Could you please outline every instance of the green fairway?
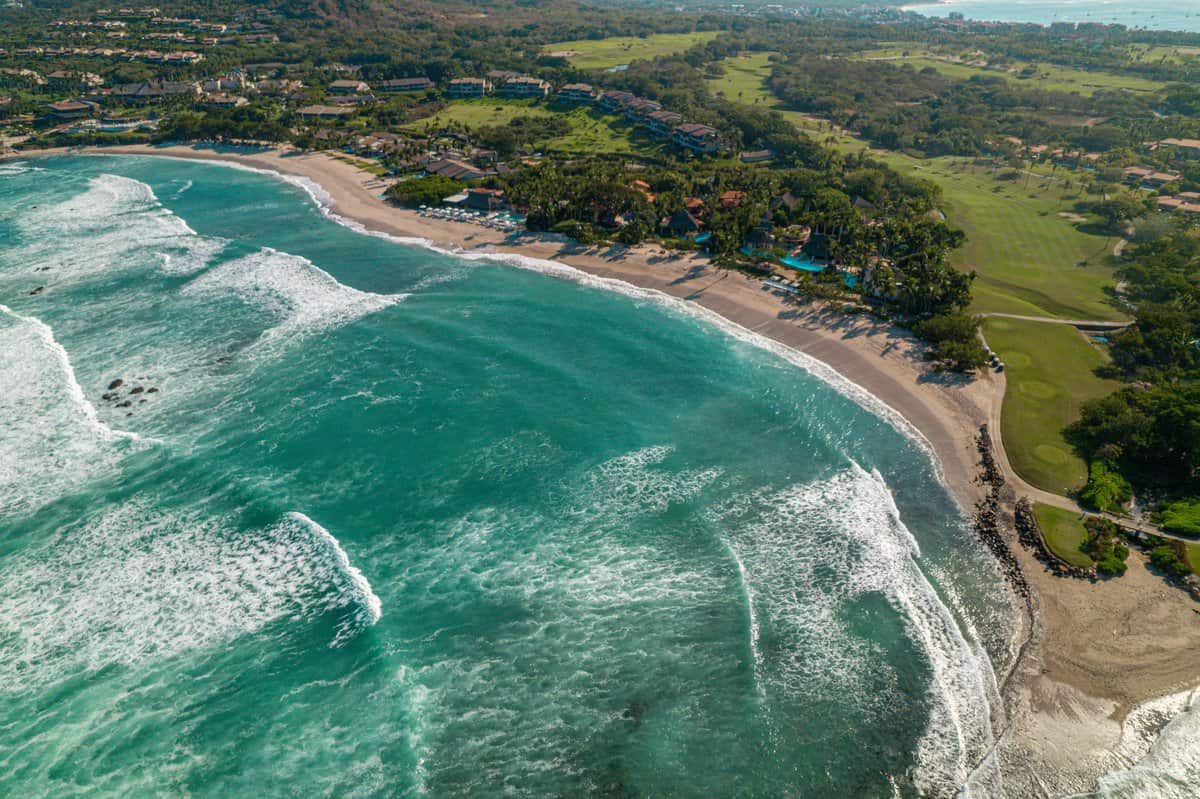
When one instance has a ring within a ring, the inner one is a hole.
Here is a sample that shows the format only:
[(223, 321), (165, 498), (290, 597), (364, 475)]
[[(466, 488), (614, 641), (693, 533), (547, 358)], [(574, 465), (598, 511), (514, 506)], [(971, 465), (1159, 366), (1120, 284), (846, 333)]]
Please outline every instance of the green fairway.
[(1007, 387), (1002, 408), (1002, 435), (1011, 465), (1022, 478), (1040, 488), (1062, 494), (1081, 488), (1087, 481), (1087, 467), (1063, 437), (1063, 428), (1078, 418), (1080, 405), (1085, 401), (1107, 395), (1120, 386), (1119, 382), (1097, 378), (1093, 371), (1106, 362), (1107, 357), (1071, 326), (992, 317), (985, 320), (983, 330), (988, 343), (1006, 365)]
[(569, 121), (571, 128), (569, 134), (536, 142), (537, 149), (568, 155), (608, 153), (648, 154), (662, 145), (631, 137), (632, 129), (613, 120), (599, 115), (589, 108), (563, 109), (550, 101), (510, 100), (499, 98), (483, 99), (454, 101), (435, 115), (410, 124), (408, 128), (416, 133), (455, 125), (464, 126), (469, 129), (506, 124), (518, 117), (563, 117)]
[(618, 37), (560, 42), (546, 45), (542, 49), (543, 54), (560, 55), (568, 59), (574, 67), (584, 69), (605, 69), (627, 64), (634, 60), (670, 55), (684, 51), (698, 43), (707, 41), (718, 36), (719, 31), (703, 31), (694, 33), (662, 34), (639, 37)]
[(1080, 548), (1086, 538), (1086, 531), (1081, 514), (1040, 503), (1034, 503), (1034, 512), (1040, 528), (1048, 546), (1059, 557), (1075, 566), (1088, 567), (1093, 565), (1093, 559)]
[(1138, 77), (1098, 71), (1089, 71), (1049, 64), (1032, 64), (1013, 62), (1000, 69), (966, 63), (918, 49), (907, 51), (909, 55), (897, 54), (895, 47), (863, 53), (861, 58), (886, 61), (896, 64), (908, 64), (918, 71), (929, 67), (950, 78), (967, 79), (977, 76), (1001, 77), (1012, 82), (1044, 90), (1089, 95), (1101, 90), (1123, 90), (1137, 92), (1155, 92), (1162, 88), (1161, 84)]

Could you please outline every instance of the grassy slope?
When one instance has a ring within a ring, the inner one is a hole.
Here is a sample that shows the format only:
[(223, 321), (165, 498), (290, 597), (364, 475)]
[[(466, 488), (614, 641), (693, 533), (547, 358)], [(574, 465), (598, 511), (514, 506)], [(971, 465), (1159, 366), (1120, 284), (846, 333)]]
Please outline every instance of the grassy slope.
[(1093, 371), (1107, 359), (1077, 331), (1069, 326), (989, 317), (983, 327), (988, 342), (1006, 364), (1007, 385), (1002, 412), (1002, 435), (1012, 467), (1026, 480), (1037, 487), (1063, 494), (1082, 487), (1087, 479), (1086, 465), (1063, 438), (1062, 429), (1077, 418), (1081, 402), (1109, 394), (1119, 386), (1118, 382), (1098, 378)]
[[(886, 59), (897, 64), (907, 63), (917, 70), (931, 67), (947, 77), (967, 80), (975, 75), (1002, 77), (1012, 82), (1048, 91), (1075, 92), (1085, 96), (1100, 90), (1125, 90), (1137, 92), (1154, 92), (1161, 88), (1161, 84), (1134, 76), (1120, 75), (1108, 72), (1089, 71), (1048, 64), (1036, 64), (1036, 73), (1029, 77), (1023, 77), (1016, 73), (948, 61), (916, 48), (909, 50), (909, 56), (898, 54), (895, 47), (863, 53), (862, 58)], [(1020, 62), (1013, 62), (1011, 66), (1018, 71), (1028, 66)]]
[(449, 122), (456, 122), (472, 128), (505, 124), (520, 116), (544, 117), (553, 116), (564, 116), (571, 122), (571, 131), (567, 135), (538, 142), (539, 149), (575, 155), (602, 153), (646, 153), (659, 146), (631, 138), (631, 128), (586, 108), (578, 108), (568, 111), (546, 102), (536, 103), (530, 100), (507, 100), (499, 98), (454, 101), (436, 115), (412, 123), (408, 128), (420, 131), (427, 127), (438, 128)]
[[(922, 177), (941, 186), (945, 197), (948, 220), (968, 233), (968, 244), (954, 255), (956, 265), (980, 273), (974, 289), (974, 310), (1091, 319), (1123, 319), (1123, 315), (1107, 304), (1104, 288), (1113, 282), (1107, 256), (1115, 240), (1085, 233), (1058, 213), (1069, 210), (1076, 199), (1065, 183), (1076, 179), (1062, 170), (1056, 175), (1009, 181), (1000, 180), (989, 168), (971, 166), (966, 159), (944, 158), (920, 159), (898, 153), (875, 151), (872, 155), (901, 172)], [(710, 90), (748, 105), (778, 106), (765, 83), (770, 70), (769, 53), (756, 53), (724, 60), (725, 76), (708, 80)], [(798, 112), (780, 110), (789, 121), (847, 152), (866, 149), (866, 142), (831, 131), (819, 121)]]
[(660, 34), (643, 37), (616, 37), (594, 40), (581, 40), (555, 43), (546, 45), (542, 48), (543, 53), (575, 52), (568, 58), (573, 66), (583, 69), (604, 69), (628, 63), (636, 59), (647, 59), (681, 52), (698, 43), (710, 40), (718, 35), (717, 31), (674, 34)]
[(1093, 565), (1092, 558), (1079, 548), (1087, 536), (1080, 514), (1039, 503), (1034, 503), (1034, 513), (1048, 545), (1054, 553), (1073, 565), (1087, 567)]

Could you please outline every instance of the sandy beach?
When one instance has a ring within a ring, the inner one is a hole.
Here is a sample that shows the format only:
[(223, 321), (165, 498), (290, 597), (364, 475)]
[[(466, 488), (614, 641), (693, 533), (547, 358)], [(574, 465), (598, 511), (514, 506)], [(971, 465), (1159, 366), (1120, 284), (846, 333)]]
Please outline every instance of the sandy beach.
[[(185, 146), (103, 148), (94, 152), (218, 160), (305, 178), (319, 185), (328, 196), (329, 210), (372, 231), (426, 240), (446, 250), (517, 255), (563, 263), (587, 273), (670, 295), (715, 313), (741, 327), (822, 362), (890, 407), (921, 433), (938, 459), (946, 483), (966, 512), (983, 496), (975, 440), (980, 425), (990, 422), (996, 431), (1005, 387), (1003, 375), (989, 372), (972, 379), (935, 372), (922, 358), (921, 345), (902, 329), (861, 315), (845, 315), (826, 304), (786, 302), (763, 288), (762, 280), (714, 267), (703, 255), (674, 253), (658, 247), (591, 249), (532, 234), (509, 239), (501, 232), (469, 224), (428, 218), (389, 205), (380, 197), (387, 183), (332, 155), (285, 150), (241, 151)], [(1012, 546), (1036, 594), (1028, 644), (1005, 687), (1008, 723), (999, 750), (1011, 796), (1050, 796), (1092, 788), (1097, 774), (1131, 765), (1151, 743), (1124, 722), (1141, 703), (1194, 688), (1200, 681), (1200, 614), (1194, 601), (1148, 570), (1140, 555), (1131, 555), (1129, 572), (1119, 579), (1094, 583), (1055, 577), (1014, 541)], [(999, 462), (1019, 496), (1025, 484), (1012, 472), (1001, 448)]]

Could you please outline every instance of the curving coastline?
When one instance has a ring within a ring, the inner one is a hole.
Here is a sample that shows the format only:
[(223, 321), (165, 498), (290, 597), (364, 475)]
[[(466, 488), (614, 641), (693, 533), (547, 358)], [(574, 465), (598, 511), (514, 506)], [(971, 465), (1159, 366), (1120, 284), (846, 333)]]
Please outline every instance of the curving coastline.
[[(187, 147), (118, 147), (95, 152), (214, 160), (287, 176), (301, 183), (330, 213), (363, 230), (432, 245), (466, 257), (504, 260), (532, 268), (549, 261), (566, 264), (584, 273), (683, 300), (713, 318), (728, 320), (737, 330), (778, 342), (789, 351), (814, 359), (893, 409), (926, 440), (940, 462), (945, 482), (964, 509), (985, 497), (987, 486), (977, 479), (976, 431), (997, 416), (1004, 389), (1004, 377), (990, 374), (971, 382), (933, 373), (920, 358), (920, 345), (904, 332), (877, 321), (845, 316), (826, 306), (786, 305), (746, 275), (716, 269), (702, 256), (675, 254), (655, 247), (587, 249), (549, 237), (525, 235), (509, 243), (497, 232), (458, 223), (427, 219), (389, 205), (379, 198), (384, 183), (329, 155), (270, 150), (247, 153)], [(1049, 795), (1090, 788), (1098, 774), (1125, 766), (1141, 755), (1123, 744), (1125, 719), (1138, 704), (1194, 685), (1197, 669), (1188, 665), (1190, 653), (1200, 651), (1200, 635), (1179, 637), (1164, 625), (1147, 625), (1143, 616), (1153, 601), (1156, 617), (1164, 621), (1187, 608), (1139, 563), (1130, 569), (1129, 581), (1098, 586), (1050, 578), (1026, 551), (1014, 547), (1036, 593), (1035, 635), (1009, 682), (1010, 727), (999, 753), (1011, 776), (1036, 766), (1063, 772), (1063, 778)], [(1123, 630), (1132, 640), (1096, 641), (1093, 632), (1097, 626)], [(1010, 473), (1006, 457), (1000, 467)]]

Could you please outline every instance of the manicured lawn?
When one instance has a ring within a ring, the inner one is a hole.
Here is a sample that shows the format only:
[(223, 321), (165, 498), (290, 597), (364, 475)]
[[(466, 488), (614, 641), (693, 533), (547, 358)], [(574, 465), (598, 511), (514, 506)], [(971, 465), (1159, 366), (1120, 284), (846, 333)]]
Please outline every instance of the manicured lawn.
[(929, 67), (950, 78), (967, 79), (976, 76), (992, 76), (1001, 77), (1012, 82), (1045, 90), (1089, 95), (1101, 90), (1124, 90), (1136, 92), (1154, 92), (1162, 88), (1162, 84), (1137, 77), (1097, 71), (1089, 71), (1049, 64), (1035, 64), (1032, 73), (1027, 75), (1022, 71), (1030, 65), (1019, 62), (1010, 63), (1011, 71), (958, 63), (919, 49), (910, 50), (907, 56), (897, 54), (894, 47), (864, 53), (862, 57), (885, 60), (898, 64), (909, 64), (917, 71)]
[(602, 39), (560, 42), (546, 45), (541, 49), (544, 54), (559, 54), (569, 59), (573, 66), (583, 69), (604, 69), (626, 64), (637, 59), (649, 59), (685, 51), (694, 45), (715, 38), (719, 32), (715, 31), (672, 34), (659, 34), (642, 37), (614, 37)]
[(1087, 465), (1063, 438), (1062, 429), (1078, 418), (1080, 405), (1085, 401), (1107, 395), (1120, 386), (1119, 382), (1099, 379), (1093, 371), (1107, 361), (1106, 356), (1071, 326), (992, 317), (985, 320), (983, 330), (988, 343), (1006, 365), (1007, 387), (1002, 408), (1002, 436), (1012, 467), (1028, 482), (1040, 488), (1062, 494), (1081, 488), (1087, 481)]
[(1087, 567), (1093, 565), (1092, 558), (1080, 549), (1086, 538), (1086, 531), (1080, 514), (1040, 503), (1034, 503), (1034, 513), (1048, 545), (1055, 554), (1073, 565)]
[(1186, 559), (1189, 566), (1193, 573), (1200, 574), (1200, 544), (1194, 543), (1188, 543), (1184, 545)]
[(570, 122), (572, 130), (566, 135), (537, 142), (537, 149), (570, 155), (604, 153), (648, 154), (662, 146), (645, 139), (631, 137), (632, 128), (619, 122), (615, 117), (605, 117), (588, 108), (578, 108), (567, 110), (548, 101), (510, 100), (499, 98), (454, 101), (436, 115), (411, 123), (408, 128), (414, 131), (443, 128), (449, 123), (456, 123), (473, 129), (486, 126), (507, 124), (516, 117), (527, 116), (538, 117), (561, 116)]
[(710, 92), (722, 95), (729, 100), (749, 105), (765, 105), (769, 107), (776, 107), (779, 103), (767, 87), (766, 83), (771, 68), (770, 57), (775, 54), (767, 52), (754, 52), (723, 59), (720, 63), (725, 73), (722, 77), (706, 79)]

